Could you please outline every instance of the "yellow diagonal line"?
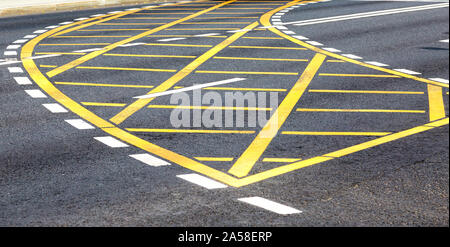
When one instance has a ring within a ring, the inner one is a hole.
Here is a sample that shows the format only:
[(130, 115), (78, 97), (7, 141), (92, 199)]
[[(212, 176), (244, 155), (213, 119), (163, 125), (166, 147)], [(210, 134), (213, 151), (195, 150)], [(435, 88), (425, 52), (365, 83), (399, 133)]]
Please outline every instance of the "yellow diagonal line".
[(444, 105), (442, 87), (436, 86), (429, 84), (428, 85), (427, 90), (428, 88), (429, 108), (429, 115), (430, 121), (434, 121), (445, 117), (445, 109)]
[(303, 73), (269, 120), (263, 128), (262, 130), (252, 142), (228, 172), (233, 175), (240, 177), (246, 176), (250, 172), (252, 168), (259, 159), (278, 132), (281, 127), (303, 94), (304, 93), (320, 67), (327, 57), (321, 54), (316, 54), (308, 65)]
[(235, 0), (231, 0), (226, 2), (221, 3), (214, 6), (205, 10), (200, 11), (196, 13), (164, 25), (155, 28), (137, 35), (104, 47), (101, 51), (95, 51), (77, 59), (62, 66), (54, 69), (47, 73), (48, 77), (53, 77), (77, 66), (96, 57), (105, 53), (117, 47), (134, 41), (154, 33), (188, 20), (214, 10), (228, 4), (237, 1)]
[[(171, 88), (178, 82), (190, 74), (202, 64), (235, 41), (247, 33), (248, 31), (240, 32), (234, 34), (206, 52), (193, 61), (170, 78), (152, 90), (147, 94), (151, 94), (165, 91)], [(115, 116), (109, 120), (116, 124), (120, 124), (133, 114), (141, 109), (151, 102), (153, 98), (147, 99), (140, 99), (134, 102), (127, 107)], [(260, 24), (257, 21), (244, 28), (247, 30), (251, 30)]]

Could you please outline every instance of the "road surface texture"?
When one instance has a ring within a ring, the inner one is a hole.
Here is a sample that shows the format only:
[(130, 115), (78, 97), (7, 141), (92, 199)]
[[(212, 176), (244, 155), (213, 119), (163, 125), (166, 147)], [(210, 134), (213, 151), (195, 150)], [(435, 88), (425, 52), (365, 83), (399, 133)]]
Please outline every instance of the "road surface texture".
[[(0, 19), (0, 141), (0, 226), (448, 226), (449, 206), (449, 130), (448, 126), (449, 24), (448, 1), (381, 1), (371, 0), (251, 1), (247, 0), (213, 1), (201, 0), (17, 17)], [(182, 108), (190, 118), (184, 126), (176, 126), (173, 119), (181, 99), (188, 101)], [(224, 105), (231, 93), (239, 99), (251, 99), (243, 105)], [(195, 94), (201, 92), (203, 105), (197, 104)], [(267, 121), (252, 121), (255, 115), (265, 117)], [(231, 115), (231, 125), (224, 125)], [(265, 100), (268, 104), (251, 104)]]

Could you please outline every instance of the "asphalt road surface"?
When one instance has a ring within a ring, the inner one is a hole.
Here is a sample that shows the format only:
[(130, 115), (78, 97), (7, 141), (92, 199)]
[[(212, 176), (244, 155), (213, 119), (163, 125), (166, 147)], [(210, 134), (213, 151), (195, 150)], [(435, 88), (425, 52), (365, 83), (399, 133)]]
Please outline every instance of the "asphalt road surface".
[[(374, 0), (290, 1), (198, 1), (71, 12), (0, 19), (0, 226), (448, 226), (449, 206), (449, 130), (448, 126), (449, 24), (448, 1), (378, 1)], [(250, 99), (244, 104), (226, 105), (225, 101), (233, 94), (238, 99)], [(167, 95), (134, 98), (138, 96), (162, 92)], [(175, 125), (173, 116), (185, 120), (182, 126)], [(203, 105), (196, 102), (199, 91), (203, 98)], [(252, 116), (264, 117), (267, 121), (256, 121)], [(184, 111), (176, 108), (182, 98)]]

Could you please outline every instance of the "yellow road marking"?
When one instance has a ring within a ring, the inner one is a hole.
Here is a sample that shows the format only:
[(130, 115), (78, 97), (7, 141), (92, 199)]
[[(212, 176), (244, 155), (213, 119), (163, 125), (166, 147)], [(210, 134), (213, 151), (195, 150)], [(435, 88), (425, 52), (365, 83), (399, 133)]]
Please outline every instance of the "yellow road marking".
[(263, 158), (262, 162), (275, 162), (286, 163), (299, 161), (302, 159), (300, 158)]
[(344, 63), (347, 61), (333, 59), (329, 59), (325, 62), (339, 63)]
[(88, 36), (84, 35), (86, 36), (54, 36), (50, 38), (122, 38), (133, 37), (130, 35), (92, 35)]
[(99, 45), (108, 45), (111, 43), (75, 43), (69, 44), (59, 43), (57, 44), (39, 44), (39, 46), (82, 46)]
[(236, 0), (229, 0), (231, 1), (224, 2), (202, 11), (196, 13), (192, 15), (188, 16), (167, 24), (160, 26), (148, 31), (144, 32), (133, 37), (128, 38), (105, 47), (101, 50), (92, 52), (51, 71), (47, 73), (48, 77), (53, 77), (68, 70), (77, 66), (98, 56), (108, 52), (113, 49), (117, 48), (118, 46), (126, 44), (145, 37), (156, 32), (163, 30), (180, 23), (211, 11), (226, 5), (235, 1)]
[(169, 28), (165, 30), (170, 31), (181, 31), (179, 30), (188, 31), (193, 31), (210, 30), (239, 30), (239, 28)]
[(252, 17), (198, 17), (194, 19), (255, 19), (259, 18), (258, 16), (254, 16)]
[(55, 55), (53, 54), (58, 55), (83, 55), (87, 53), (82, 53), (66, 52), (36, 52), (35, 55)]
[(207, 14), (211, 15), (228, 14), (261, 14), (265, 12), (215, 12), (213, 13), (207, 13)]
[(316, 54), (308, 65), (303, 73), (284, 99), (261, 131), (244, 152), (237, 160), (230, 170), (227, 172), (238, 177), (242, 177), (247, 175), (264, 152), (273, 139), (277, 135), (278, 131), (284, 123), (316, 74), (318, 70), (325, 60), (327, 56), (320, 54)]
[(244, 88), (226, 87), (209, 87), (205, 88), (202, 89), (206, 90), (216, 90), (233, 91), (267, 91), (280, 92), (284, 92), (288, 90), (286, 89), (282, 89), (264, 88)]
[[(247, 31), (243, 32), (239, 32), (234, 34), (217, 45), (198, 57), (193, 61), (170, 78), (152, 90), (148, 94), (166, 91), (172, 87), (181, 80), (190, 74), (202, 64), (235, 41), (247, 33)], [(149, 99), (140, 99), (131, 104), (117, 115), (110, 119), (110, 121), (116, 124), (120, 124), (121, 123), (133, 114), (144, 107), (148, 104), (154, 99), (151, 98)], [(250, 30), (256, 27), (260, 23), (256, 22), (244, 28)]]
[(167, 23), (101, 23), (96, 25), (101, 26), (109, 26), (120, 25), (118, 26), (123, 25), (160, 25), (169, 24)]
[(54, 65), (40, 65), (41, 68), (55, 68), (58, 66)]
[(109, 103), (93, 102), (81, 102), (81, 104), (88, 106), (99, 106), (116, 107), (123, 107), (127, 104), (121, 103)]
[(385, 75), (367, 74), (342, 74), (324, 73), (319, 73), (319, 76), (328, 76), (345, 77), (372, 77), (389, 78), (400, 78), (400, 76), (396, 75)]
[(127, 131), (134, 132), (143, 132), (166, 133), (182, 133), (203, 134), (253, 134), (256, 132), (254, 131), (233, 130), (213, 130), (193, 129), (156, 129), (136, 128), (126, 128)]
[(289, 50), (307, 50), (306, 48), (298, 47), (277, 47), (259, 46), (230, 46), (230, 48), (237, 48), (254, 49), (272, 49)]
[[(114, 31), (148, 31), (153, 29), (136, 28), (138, 29), (88, 29), (78, 30), (76, 31), (83, 32), (97, 32)], [(133, 37), (132, 35), (131, 37)]]
[[(200, 161), (222, 162), (230, 162), (234, 160), (234, 158), (232, 157), (193, 157), (196, 159)], [(273, 162), (286, 163), (299, 161), (302, 159), (300, 158), (263, 158), (262, 162)]]
[(306, 62), (310, 60), (306, 59), (288, 59), (270, 58), (264, 58), (246, 57), (221, 57), (215, 56), (217, 57), (213, 57), (213, 59), (219, 59), (236, 60), (249, 60), (266, 61), (287, 61), (302, 62)]
[(205, 161), (222, 162), (226, 162), (233, 161), (234, 158), (230, 157), (193, 157), (196, 159), (200, 161)]
[(442, 87), (439, 87), (434, 85), (428, 84), (427, 90), (428, 88), (429, 109), (429, 115), (430, 121), (434, 121), (445, 117), (445, 110), (443, 98), (443, 94)]
[(281, 134), (288, 135), (307, 135), (332, 136), (336, 135), (343, 136), (383, 136), (393, 133), (391, 132), (314, 132), (294, 131), (282, 131)]
[(250, 24), (253, 22), (187, 22), (183, 23), (180, 24), (184, 25), (189, 25), (202, 24), (213, 25), (217, 25), (234, 24)]
[(263, 72), (245, 71), (211, 71), (197, 70), (199, 71), (195, 71), (195, 73), (218, 74), (248, 74), (265, 75), (298, 75), (298, 73), (296, 72)]
[(190, 14), (195, 14), (195, 12), (176, 12), (172, 13), (135, 13), (133, 14), (140, 15), (178, 15), (187, 14), (185, 15)]
[(105, 56), (109, 56), (126, 57), (140, 57), (157, 58), (196, 58), (196, 56), (190, 56), (172, 55), (153, 55), (135, 54), (119, 54), (111, 53), (102, 54)]
[(269, 108), (249, 107), (228, 107), (220, 106), (222, 107), (216, 106), (192, 106), (172, 105), (150, 105), (146, 108), (166, 109), (199, 109), (204, 110), (208, 109), (213, 110), (248, 110), (267, 111), (271, 111), (272, 109), (273, 108)]
[(146, 85), (138, 85), (120, 84), (114, 84), (96, 83), (90, 83), (72, 82), (55, 82), (55, 84), (59, 85), (63, 85), (82, 86), (86, 86), (105, 87), (110, 87), (129, 88), (154, 88), (154, 86)]
[(149, 43), (144, 45), (149, 46), (168, 46), (185, 47), (214, 47), (211, 45), (199, 45), (183, 44), (173, 44), (157, 43)]
[(350, 112), (369, 113), (425, 113), (425, 111), (423, 110), (399, 110), (379, 109), (319, 109), (303, 108), (299, 108), (295, 111), (302, 112)]
[(139, 71), (158, 72), (175, 72), (178, 70), (167, 69), (163, 69), (145, 68), (134, 68), (116, 67), (104, 67), (86, 66), (77, 66), (76, 69), (82, 69), (101, 70), (113, 70), (132, 71)]
[(328, 90), (314, 89), (310, 89), (309, 92), (316, 93), (354, 93), (373, 94), (404, 94), (421, 95), (425, 93), (423, 92), (403, 91), (387, 91), (367, 90)]
[(117, 20), (140, 20), (145, 19), (143, 20), (148, 19), (159, 19), (157, 20), (166, 19), (171, 20), (176, 19), (180, 19), (176, 17), (127, 17), (125, 18), (117, 18)]

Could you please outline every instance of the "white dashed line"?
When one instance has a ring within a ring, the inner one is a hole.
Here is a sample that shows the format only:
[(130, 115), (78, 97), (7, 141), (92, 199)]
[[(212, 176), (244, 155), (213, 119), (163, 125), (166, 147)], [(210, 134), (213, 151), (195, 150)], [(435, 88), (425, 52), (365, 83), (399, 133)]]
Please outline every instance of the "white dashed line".
[(14, 80), (18, 83), (16, 84), (23, 85), (30, 85), (32, 84), (31, 80), (27, 77), (14, 77)]
[(94, 139), (112, 148), (120, 148), (129, 147), (128, 145), (120, 141), (113, 137), (109, 136), (104, 136), (106, 137), (94, 137)]
[(52, 113), (66, 113), (69, 111), (67, 110), (59, 104), (55, 103), (51, 103), (47, 104), (41, 104)]
[(20, 39), (13, 42), (15, 44), (22, 44), (27, 42), (29, 40), (27, 39)]
[(338, 53), (342, 51), (334, 48), (324, 48), (322, 49), (330, 52), (338, 52)]
[(93, 126), (81, 119), (70, 119), (68, 120), (64, 120), (68, 123), (74, 127), (80, 130), (95, 129), (95, 127)]
[(89, 52), (102, 50), (102, 48), (91, 48), (93, 49), (88, 49), (82, 50), (72, 51), (75, 52), (84, 53), (85, 52)]
[(41, 34), (46, 32), (49, 30), (37, 30), (32, 33)]
[(9, 50), (17, 49), (21, 47), (21, 45), (9, 45), (9, 47), (8, 45), (6, 49)]
[(130, 47), (135, 46), (144, 45), (147, 43), (129, 43), (131, 44), (126, 44), (119, 46), (122, 47)]
[(35, 89), (31, 90), (25, 90), (25, 91), (30, 97), (35, 98), (47, 98), (47, 96), (43, 93), (42, 92), (42, 91)]
[(352, 54), (342, 54), (343, 56), (353, 59), (361, 59), (363, 58)]
[(441, 78), (429, 78), (429, 79), (434, 81), (443, 83), (448, 84), (449, 84), (449, 80)]
[(60, 23), (58, 24), (63, 25), (71, 24), (74, 22), (72, 21), (69, 21)]
[(17, 67), (8, 67), (9, 72), (12, 73), (22, 73), (25, 72), (21, 69), (23, 68)]
[(194, 174), (190, 174), (178, 175), (176, 176), (187, 181), (203, 187), (209, 189), (216, 189), (225, 188), (229, 187), (225, 185), (209, 178), (196, 174), (192, 173)]
[(260, 207), (267, 210), (283, 215), (294, 214), (302, 213), (302, 211), (296, 209), (288, 206), (283, 205), (279, 203), (260, 197), (250, 197), (246, 198), (241, 198), (237, 200), (250, 204), (254, 206)]
[(449, 43), (449, 39), (445, 39), (447, 40), (441, 40), (438, 42)]
[(276, 28), (280, 30), (287, 30), (288, 28), (284, 26), (277, 26)]
[(49, 26), (44, 28), (48, 29), (53, 29), (58, 27), (60, 26)]
[(17, 56), (17, 54), (18, 56), (17, 51), (5, 51), (4, 54), (4, 56)]
[(23, 37), (26, 39), (31, 39), (37, 37), (37, 35), (27, 35)]
[(73, 19), (76, 21), (81, 21), (89, 19), (89, 18), (84, 17), (82, 18)]
[(156, 41), (165, 42), (174, 41), (179, 40), (183, 40), (187, 38), (170, 38), (166, 39), (161, 39)]
[(94, 15), (89, 16), (91, 17), (98, 17), (105, 16), (105, 14), (98, 14)]
[(163, 160), (149, 154), (136, 154), (132, 155), (129, 155), (129, 156), (146, 164), (154, 167), (165, 166), (171, 165), (171, 164)]
[(111, 11), (113, 12), (108, 12), (108, 14), (116, 14), (124, 12), (122, 11)]
[(322, 46), (324, 45), (320, 43), (315, 41), (307, 41), (305, 42), (315, 46)]
[(206, 33), (208, 34), (204, 34), (194, 35), (194, 37), (206, 37), (211, 36), (220, 35), (220, 33)]
[(417, 72), (406, 69), (393, 69), (396, 71), (412, 75), (418, 75), (422, 73), (418, 72)]
[(295, 38), (301, 40), (309, 40), (309, 38), (303, 36), (295, 35), (297, 36), (292, 36)]
[(365, 63), (372, 65), (378, 66), (381, 67), (385, 67), (389, 66), (389, 65), (374, 61), (365, 61)]
[(284, 31), (285, 34), (295, 34), (295, 32), (291, 31)]
[(239, 30), (226, 31), (229, 33), (233, 33), (242, 32), (253, 31), (250, 29), (241, 29)]

